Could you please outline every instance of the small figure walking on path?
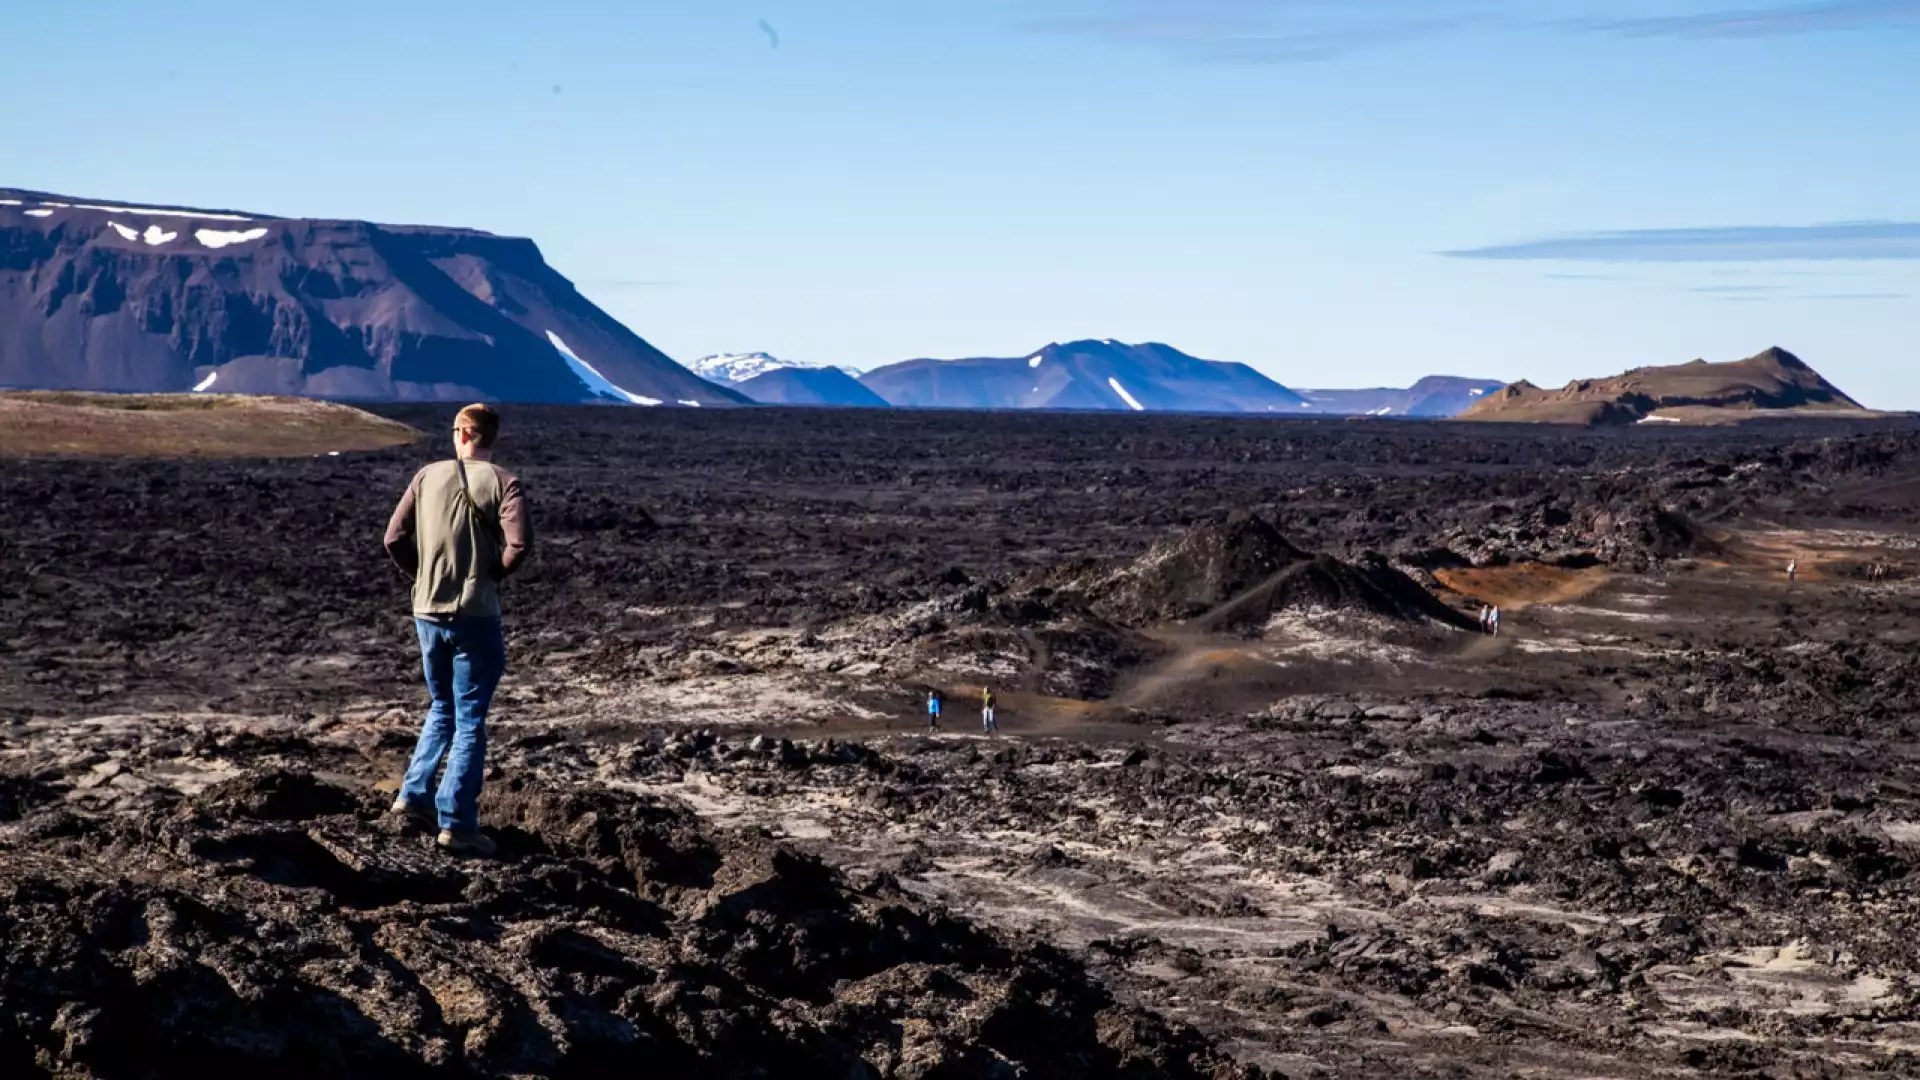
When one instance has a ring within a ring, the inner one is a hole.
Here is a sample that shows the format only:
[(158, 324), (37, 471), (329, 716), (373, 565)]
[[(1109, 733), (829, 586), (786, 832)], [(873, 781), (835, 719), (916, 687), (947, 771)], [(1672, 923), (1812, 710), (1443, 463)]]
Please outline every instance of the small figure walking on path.
[(1797, 580), (1797, 560), (1790, 560), (1787, 570), (1787, 578), (1790, 584)]
[(941, 692), (937, 689), (930, 691), (927, 704), (928, 716), (928, 731), (937, 731), (943, 702)]
[(1489, 605), (1483, 605), (1479, 618), (1480, 629), (1483, 634), (1491, 634), (1493, 630), (1493, 608)]
[(1502, 618), (1502, 614), (1501, 609), (1497, 606), (1491, 607), (1490, 618), (1490, 631), (1492, 635), (1496, 637), (1499, 635)]
[(990, 734), (997, 732), (997, 724), (995, 714), (995, 697), (990, 687), (983, 687), (982, 711), (983, 727), (983, 733)]

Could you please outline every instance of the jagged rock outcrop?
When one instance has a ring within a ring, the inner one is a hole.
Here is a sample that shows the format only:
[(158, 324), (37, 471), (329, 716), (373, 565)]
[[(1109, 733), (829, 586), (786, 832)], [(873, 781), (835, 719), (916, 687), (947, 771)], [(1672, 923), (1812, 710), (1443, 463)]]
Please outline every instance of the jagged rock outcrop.
[(1428, 620), (1459, 626), (1462, 618), (1381, 556), (1369, 553), (1348, 562), (1329, 554), (1305, 552), (1289, 542), (1265, 516), (1237, 510), (1221, 522), (1191, 529), (1163, 539), (1139, 558), (1115, 565), (1079, 564), (1058, 569), (1051, 584), (1062, 592), (1083, 597), (1092, 609), (1120, 624), (1137, 626), (1179, 621), (1208, 631), (1257, 629), (1279, 612), (1345, 610), (1414, 622)]

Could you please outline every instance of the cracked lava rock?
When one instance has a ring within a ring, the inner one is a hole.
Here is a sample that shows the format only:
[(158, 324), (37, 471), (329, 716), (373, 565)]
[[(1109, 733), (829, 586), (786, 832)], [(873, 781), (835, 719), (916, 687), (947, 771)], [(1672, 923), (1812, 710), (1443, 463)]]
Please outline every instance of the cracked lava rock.
[(0, 996), (0, 1075), (82, 1077), (226, 1076), (267, 1067), (275, 1077), (599, 1076), (617, 1073), (693, 1077), (1041, 1077), (1238, 1078), (1262, 1075), (1215, 1054), (1195, 1032), (1117, 1004), (1062, 951), (997, 935), (929, 909), (884, 879), (857, 890), (818, 861), (751, 831), (714, 833), (674, 804), (619, 791), (559, 791), (506, 782), (492, 789), (482, 811), (502, 842), (497, 860), (457, 860), (383, 814), (379, 799), (294, 771), (269, 768), (218, 784), (166, 811), (86, 819), (67, 809), (28, 810), (0, 849)]

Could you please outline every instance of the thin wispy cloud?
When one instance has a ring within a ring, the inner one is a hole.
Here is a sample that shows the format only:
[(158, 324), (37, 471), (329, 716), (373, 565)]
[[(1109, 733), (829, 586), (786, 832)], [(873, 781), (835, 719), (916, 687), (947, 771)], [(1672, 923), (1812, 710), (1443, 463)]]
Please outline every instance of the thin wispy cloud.
[(1726, 286), (1706, 286), (1696, 287), (1691, 290), (1696, 293), (1715, 294), (1742, 294), (1761, 293), (1779, 291), (1780, 286), (1756, 285), (1728, 285)]
[(1439, 252), (1444, 256), (1463, 259), (1622, 262), (1712, 262), (1729, 263), (1781, 261), (1920, 260), (1920, 222), (1859, 222), (1810, 226), (1771, 226), (1638, 230), (1578, 234), (1470, 249)]
[(1717, 39), (1770, 37), (1868, 28), (1905, 22), (1920, 25), (1920, 0), (1827, 0), (1819, 2), (1616, 20), (1593, 20), (1587, 23), (1590, 28), (1627, 37)]
[(1904, 293), (1834, 293), (1808, 295), (1806, 299), (1822, 301), (1894, 301), (1911, 299), (1911, 295)]
[(1547, 280), (1610, 281), (1628, 280), (1625, 275), (1590, 273), (1567, 273), (1557, 272), (1544, 274), (1541, 276)]
[(1755, 38), (1920, 24), (1920, 0), (1816, 0), (1700, 10), (1621, 18), (1606, 0), (1563, 0), (1544, 4), (1534, 0), (1322, 0), (1045, 0), (1024, 30), (1126, 47), (1152, 48), (1177, 61), (1224, 64), (1295, 64), (1330, 60), (1349, 53), (1470, 31), (1523, 28), (1549, 32), (1596, 32), (1623, 38), (1716, 39)]

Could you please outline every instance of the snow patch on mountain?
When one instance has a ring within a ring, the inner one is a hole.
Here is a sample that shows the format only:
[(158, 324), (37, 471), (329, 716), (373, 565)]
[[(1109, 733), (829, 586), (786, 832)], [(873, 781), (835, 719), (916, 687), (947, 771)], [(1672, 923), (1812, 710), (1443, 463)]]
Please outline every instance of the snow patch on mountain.
[(607, 379), (580, 357), (554, 332), (547, 330), (546, 335), (553, 347), (588, 388), (599, 395), (645, 406), (657, 406), (662, 404), (661, 400), (634, 394), (620, 388)]
[(121, 212), (133, 215), (186, 218), (235, 222), (247, 222), (253, 219), (240, 215), (212, 212), (101, 204), (70, 204), (49, 202), (41, 205), (75, 209), (114, 212)]
[(1109, 385), (1115, 392), (1133, 411), (1144, 411), (1144, 406), (1126, 390), (1117, 378), (1109, 377), (1107, 381)]
[[(737, 384), (772, 371), (791, 369), (826, 369), (837, 366), (812, 362), (785, 360), (763, 352), (740, 354), (717, 354), (700, 358), (683, 365), (702, 378), (725, 385)], [(859, 369), (839, 365), (849, 376), (858, 377)]]
[(219, 249), (235, 244), (249, 242), (263, 238), (268, 234), (267, 228), (255, 228), (243, 231), (204, 229), (196, 230), (194, 236), (203, 245), (210, 248)]

